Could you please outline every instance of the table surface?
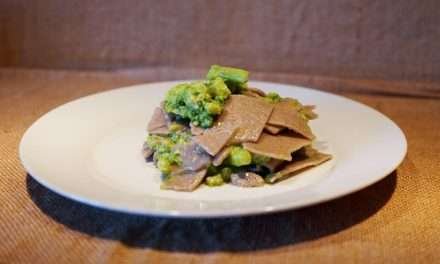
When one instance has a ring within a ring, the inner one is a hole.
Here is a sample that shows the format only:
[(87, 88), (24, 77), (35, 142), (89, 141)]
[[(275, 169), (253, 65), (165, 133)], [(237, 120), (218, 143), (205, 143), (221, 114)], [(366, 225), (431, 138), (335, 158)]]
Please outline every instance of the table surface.
[(155, 68), (102, 72), (8, 69), (0, 69), (0, 262), (55, 263), (147, 262), (159, 263), (291, 263), (295, 261), (310, 263), (316, 262), (431, 263), (438, 259), (440, 242), (440, 83), (430, 83), (383, 80), (347, 80), (328, 77), (292, 74), (276, 74), (256, 73), (252, 75), (254, 79), (303, 85), (340, 94), (364, 103), (386, 114), (402, 128), (408, 139), (408, 154), (399, 168), (381, 181), (356, 193), (332, 201), (307, 208), (268, 215), (208, 220), (198, 219), (183, 220), (131, 215), (98, 209), (63, 198), (39, 184), (28, 175), (20, 164), (17, 151), (19, 142), (26, 128), (39, 117), (51, 109), (73, 99), (97, 92), (127, 85), (156, 81), (202, 77), (203, 71), (192, 69)]

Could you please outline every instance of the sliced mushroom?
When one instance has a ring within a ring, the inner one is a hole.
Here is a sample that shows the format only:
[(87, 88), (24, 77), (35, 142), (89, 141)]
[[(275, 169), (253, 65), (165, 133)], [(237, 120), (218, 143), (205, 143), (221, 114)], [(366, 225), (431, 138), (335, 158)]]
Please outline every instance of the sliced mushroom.
[(212, 157), (206, 152), (197, 144), (193, 142), (191, 142), (177, 147), (177, 149), (180, 153), (182, 160), (182, 167), (184, 170), (197, 171), (206, 168), (210, 165)]
[(263, 178), (259, 175), (255, 173), (251, 172), (238, 172), (240, 173), (235, 173), (231, 175), (231, 183), (234, 185), (242, 187), (256, 187), (263, 186), (265, 182)]
[(144, 142), (142, 150), (142, 153), (145, 159), (145, 160), (149, 160), (151, 158), (154, 153), (154, 151), (148, 146), (147, 142)]

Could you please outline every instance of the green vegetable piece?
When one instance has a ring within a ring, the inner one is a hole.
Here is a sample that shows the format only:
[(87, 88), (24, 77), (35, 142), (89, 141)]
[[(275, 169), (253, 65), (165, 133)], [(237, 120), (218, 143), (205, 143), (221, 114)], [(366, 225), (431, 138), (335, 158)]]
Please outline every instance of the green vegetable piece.
[(176, 115), (181, 119), (190, 120), (194, 125), (206, 128), (211, 127), (213, 123), (214, 117), (222, 112), (224, 100), (229, 96), (227, 91), (221, 91), (220, 85), (218, 82), (216, 88), (208, 88), (209, 83), (199, 82), (180, 84), (174, 87), (170, 90), (168, 92), (165, 99), (165, 111)]
[(162, 150), (162, 149), (171, 148), (173, 144), (169, 137), (154, 135), (149, 135), (147, 138), (146, 143), (147, 141), (148, 146), (156, 152)]
[(184, 129), (184, 126), (183, 125), (176, 122), (172, 122), (169, 126), (169, 130), (173, 132), (175, 132), (180, 131)]
[(153, 135), (149, 135), (146, 140), (148, 146), (155, 152), (154, 157), (157, 162), (157, 166), (162, 173), (166, 175), (170, 173), (174, 165), (180, 165), (182, 162), (180, 155), (177, 150), (173, 149), (176, 144), (183, 144), (188, 142), (191, 138), (191, 134), (186, 131), (178, 131), (166, 136)]
[(280, 102), (282, 98), (281, 98), (279, 94), (274, 92), (270, 92), (268, 93), (267, 93), (264, 99), (269, 102), (271, 103), (275, 103)]
[(207, 169), (207, 175), (210, 176), (215, 175), (219, 173), (219, 168), (212, 165), (210, 165)]
[(252, 160), (252, 156), (250, 152), (238, 146), (234, 146), (236, 147), (232, 147), (232, 149), (228, 158), (227, 161), (230, 165), (238, 167), (243, 166), (245, 166), (251, 164)]
[(232, 173), (232, 169), (228, 167), (223, 167), (225, 168), (222, 168), (220, 173), (222, 177), (224, 182), (230, 182), (230, 178)]
[(207, 185), (211, 187), (218, 186), (222, 185), (224, 182), (222, 177), (221, 174), (215, 174), (217, 175), (207, 177), (205, 180)]
[(177, 131), (170, 134), (169, 137), (173, 146), (177, 144), (184, 144), (190, 141), (191, 139), (191, 133), (188, 131)]
[(221, 104), (219, 102), (213, 101), (214, 102), (206, 103), (205, 108), (209, 114), (216, 115), (220, 114), (222, 112), (223, 108)]
[(146, 140), (147, 143), (150, 148), (155, 149), (158, 144), (161, 137), (160, 137), (156, 135), (149, 135)]
[(252, 153), (252, 163), (256, 165), (261, 165), (266, 163), (272, 158), (263, 155)]
[(167, 159), (159, 158), (158, 163), (157, 161), (157, 166), (158, 168), (162, 173), (167, 175), (168, 174), (171, 172), (171, 163)]
[(208, 87), (210, 95), (216, 99), (217, 100), (223, 102), (228, 98), (231, 93), (231, 92), (225, 83), (220, 77), (214, 79), (207, 82)]
[(229, 89), (233, 92), (239, 92), (243, 88), (245, 88), (248, 80), (249, 72), (245, 70), (236, 68), (220, 66), (221, 65), (212, 65), (210, 69), (207, 74), (206, 79), (211, 80), (216, 78), (220, 78), (224, 80)]

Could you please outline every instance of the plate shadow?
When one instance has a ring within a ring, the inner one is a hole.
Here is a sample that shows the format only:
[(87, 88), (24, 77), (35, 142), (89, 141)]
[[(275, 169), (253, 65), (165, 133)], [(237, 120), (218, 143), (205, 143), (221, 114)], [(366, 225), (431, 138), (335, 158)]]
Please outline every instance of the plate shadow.
[(338, 199), (306, 208), (264, 215), (215, 219), (182, 219), (155, 217), (126, 214), (97, 208), (74, 201), (59, 195), (40, 184), (28, 174), (26, 180), (28, 194), (34, 203), (47, 215), (59, 223), (70, 229), (96, 237), (119, 241), (130, 247), (155, 249), (167, 251), (202, 253), (220, 251), (228, 251), (233, 252), (269, 249), (303, 242), (315, 239), (342, 231), (362, 222), (372, 216), (386, 204), (394, 192), (397, 182), (397, 172), (394, 171), (384, 179), (365, 189)]

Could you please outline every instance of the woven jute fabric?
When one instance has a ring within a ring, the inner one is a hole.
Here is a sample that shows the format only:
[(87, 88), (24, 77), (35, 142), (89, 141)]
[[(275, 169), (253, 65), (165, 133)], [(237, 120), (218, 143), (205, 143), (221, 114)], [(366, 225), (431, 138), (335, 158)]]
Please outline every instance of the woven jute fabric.
[(165, 68), (104, 72), (89, 72), (0, 69), (0, 263), (259, 263), (438, 263), (440, 239), (440, 84), (374, 80), (348, 80), (306, 75), (254, 73), (252, 78), (303, 85), (344, 95), (366, 104), (380, 111), (392, 119), (402, 128), (408, 139), (408, 154), (400, 167), (378, 183), (353, 194), (322, 204), (302, 209), (267, 215), (220, 219), (172, 219), (132, 215), (99, 209), (64, 198), (41, 185), (29, 176), (20, 164), (17, 151), (19, 142), (26, 128), (39, 117), (51, 109), (73, 99), (97, 92), (132, 84), (154, 81), (200, 77), (204, 71)]

